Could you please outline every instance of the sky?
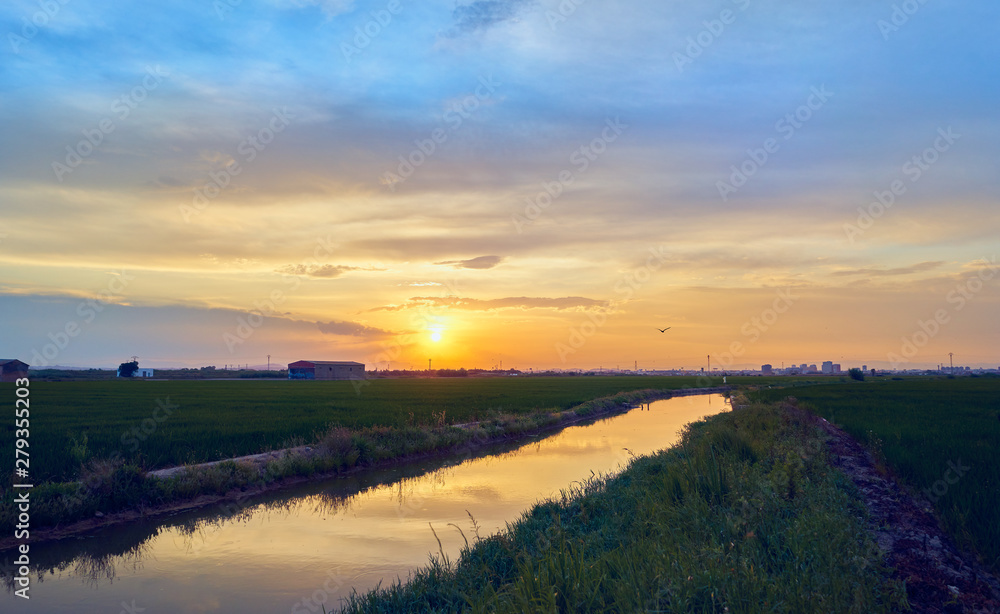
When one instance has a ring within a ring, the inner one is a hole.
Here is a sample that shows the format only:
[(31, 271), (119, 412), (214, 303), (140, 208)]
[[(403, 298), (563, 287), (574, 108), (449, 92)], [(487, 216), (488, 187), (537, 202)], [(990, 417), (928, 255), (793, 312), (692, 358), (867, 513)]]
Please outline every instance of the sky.
[(829, 360), (848, 366), (920, 368), (954, 363), (995, 368), (1000, 364), (1000, 207), (1000, 67), (996, 31), (1000, 5), (984, 0), (789, 2), (754, 0), (602, 2), (598, 0), (212, 0), (147, 4), (75, 0), (11, 0), (0, 8), (0, 356), (45, 365), (114, 366), (136, 354), (145, 368), (283, 364), (301, 359), (362, 361), (372, 368), (514, 368), (701, 368), (744, 368)]

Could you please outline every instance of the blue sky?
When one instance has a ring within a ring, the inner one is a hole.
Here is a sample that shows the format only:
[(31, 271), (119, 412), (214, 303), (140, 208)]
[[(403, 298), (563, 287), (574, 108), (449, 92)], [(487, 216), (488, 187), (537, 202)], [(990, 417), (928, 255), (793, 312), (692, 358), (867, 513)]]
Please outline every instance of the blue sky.
[[(36, 2), (10, 1), (0, 8), (0, 127), (0, 296), (22, 326), (0, 329), (0, 353), (28, 357), (71, 318), (73, 302), (100, 291), (120, 268), (136, 272), (136, 282), (114, 300), (125, 317), (96, 321), (108, 330), (59, 353), (59, 364), (117, 364), (141, 331), (150, 364), (258, 363), (267, 352), (292, 361), (309, 353), (380, 362), (388, 339), (415, 365), (433, 351), (444, 364), (488, 362), (498, 355), (519, 366), (590, 367), (605, 357), (667, 361), (645, 322), (677, 322), (679, 335), (668, 359), (685, 366), (743, 339), (740, 328), (781, 288), (797, 288), (806, 298), (735, 364), (833, 358), (878, 364), (895, 351), (997, 249), (998, 131), (997, 5), (983, 1), (788, 3), (758, 0), (626, 3), (480, 0), (475, 2), (291, 1), (183, 2), (155, 5), (53, 0), (45, 17)], [(991, 281), (912, 361), (936, 365), (948, 351), (964, 352), (969, 362), (994, 365), (996, 282)], [(232, 322), (285, 282), (291, 270), (302, 279), (263, 331), (235, 348), (227, 347), (219, 313)], [(643, 263), (647, 250), (663, 248), (671, 257), (628, 300), (615, 302), (617, 282)], [(596, 303), (615, 317), (567, 360), (557, 349)], [(906, 187), (894, 204), (858, 234), (859, 212), (898, 180)], [(466, 298), (419, 316), (414, 297)], [(545, 210), (531, 208), (562, 173), (571, 178)], [(736, 191), (719, 187), (744, 163), (755, 172)], [(302, 330), (303, 323), (345, 322), (336, 335)], [(845, 311), (866, 311), (870, 319), (828, 328)], [(421, 336), (431, 325), (452, 331), (432, 347)], [(214, 182), (226, 184), (200, 207), (195, 195)], [(904, 165), (938, 145), (918, 175)], [(422, 161), (398, 182), (401, 159)], [(449, 265), (485, 257), (486, 268)], [(772, 139), (766, 163), (752, 160)], [(607, 123), (625, 127), (608, 140)], [(498, 330), (523, 330), (528, 342)], [(329, 246), (315, 259), (317, 240)]]

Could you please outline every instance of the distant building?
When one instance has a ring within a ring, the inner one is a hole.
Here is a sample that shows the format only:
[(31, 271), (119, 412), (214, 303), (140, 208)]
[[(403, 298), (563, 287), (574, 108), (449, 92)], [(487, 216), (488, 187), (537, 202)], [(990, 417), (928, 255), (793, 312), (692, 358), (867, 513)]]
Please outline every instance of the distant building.
[(842, 372), (842, 368), (840, 363), (834, 363), (832, 366), (832, 371), (834, 374), (838, 374)]
[(766, 364), (762, 365), (761, 370), (763, 375), (773, 375), (773, 365), (769, 364)]
[(120, 378), (122, 377), (143, 378), (150, 378), (154, 376), (154, 370), (149, 368), (137, 368), (129, 375), (123, 375), (123, 370), (120, 365), (116, 372), (116, 376)]
[(832, 375), (834, 372), (834, 364), (830, 361), (824, 361), (822, 364), (822, 374)]
[(349, 361), (297, 361), (288, 365), (288, 379), (325, 380), (344, 380), (365, 378), (365, 364)]
[(0, 359), (0, 381), (5, 382), (14, 382), (19, 379), (28, 377), (28, 371), (29, 365), (17, 359)]

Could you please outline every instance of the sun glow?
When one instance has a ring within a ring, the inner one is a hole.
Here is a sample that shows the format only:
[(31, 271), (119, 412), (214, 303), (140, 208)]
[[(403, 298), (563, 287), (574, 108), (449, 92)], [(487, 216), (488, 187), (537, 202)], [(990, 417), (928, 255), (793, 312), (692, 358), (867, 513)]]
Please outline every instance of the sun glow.
[(432, 342), (437, 343), (441, 341), (443, 335), (444, 327), (439, 325), (429, 327), (430, 337)]

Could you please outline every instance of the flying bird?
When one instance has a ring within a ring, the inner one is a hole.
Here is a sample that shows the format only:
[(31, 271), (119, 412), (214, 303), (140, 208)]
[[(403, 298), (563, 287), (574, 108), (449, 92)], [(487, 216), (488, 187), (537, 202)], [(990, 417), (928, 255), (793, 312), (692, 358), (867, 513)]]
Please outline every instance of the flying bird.
[(668, 330), (669, 330), (673, 327), (666, 327), (668, 328), (660, 329), (656, 329), (660, 331), (658, 332), (664, 333)]

